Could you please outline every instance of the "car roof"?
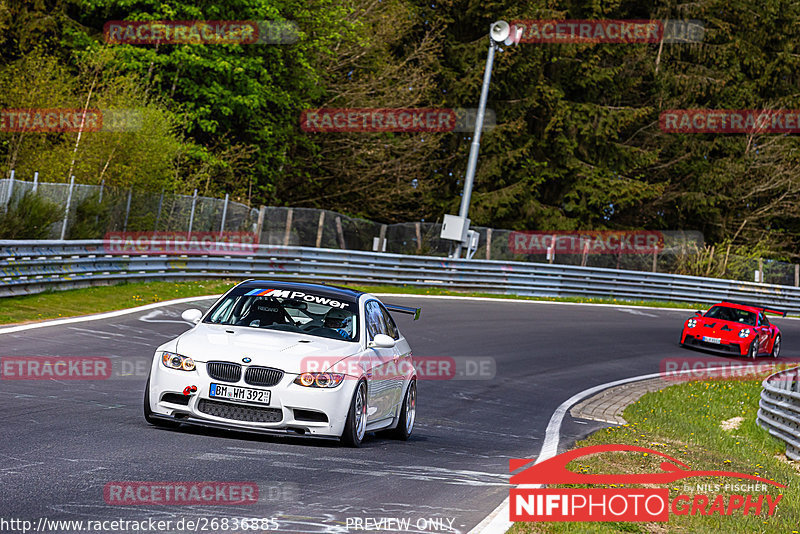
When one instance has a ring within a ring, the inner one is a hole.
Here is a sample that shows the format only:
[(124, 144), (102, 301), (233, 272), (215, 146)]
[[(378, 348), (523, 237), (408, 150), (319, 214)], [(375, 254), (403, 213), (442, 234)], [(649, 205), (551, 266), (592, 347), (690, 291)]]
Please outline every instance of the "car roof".
[(254, 289), (267, 287), (276, 289), (300, 291), (300, 292), (317, 294), (323, 296), (357, 301), (364, 292), (359, 291), (343, 287), (320, 284), (297, 282), (286, 282), (271, 280), (248, 280), (241, 283), (238, 287)]

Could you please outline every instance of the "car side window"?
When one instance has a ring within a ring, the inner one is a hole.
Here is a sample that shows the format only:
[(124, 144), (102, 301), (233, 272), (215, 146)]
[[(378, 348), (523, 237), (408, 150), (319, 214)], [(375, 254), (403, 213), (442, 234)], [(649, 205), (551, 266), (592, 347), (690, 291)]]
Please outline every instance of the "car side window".
[(370, 339), (374, 339), (375, 335), (380, 334), (387, 334), (387, 328), (381, 310), (377, 301), (370, 301), (365, 305), (366, 325), (367, 331)]
[(382, 313), (385, 324), (387, 328), (387, 332), (389, 336), (396, 340), (398, 340), (400, 337), (399, 331), (393, 319), (386, 308), (382, 305), (380, 305), (380, 309)]
[(759, 313), (759, 324), (765, 326), (769, 326), (770, 324), (766, 317), (763, 313)]

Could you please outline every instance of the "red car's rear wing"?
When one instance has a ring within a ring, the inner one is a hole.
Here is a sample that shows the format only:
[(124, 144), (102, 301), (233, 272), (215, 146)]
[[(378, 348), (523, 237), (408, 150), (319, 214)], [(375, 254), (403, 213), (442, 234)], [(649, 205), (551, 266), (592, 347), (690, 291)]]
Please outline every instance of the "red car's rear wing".
[(787, 313), (786, 311), (781, 311), (755, 304), (740, 301), (728, 300), (723, 301), (723, 302), (741, 305), (750, 307), (761, 310), (765, 313), (769, 313), (779, 315), (785, 317)]

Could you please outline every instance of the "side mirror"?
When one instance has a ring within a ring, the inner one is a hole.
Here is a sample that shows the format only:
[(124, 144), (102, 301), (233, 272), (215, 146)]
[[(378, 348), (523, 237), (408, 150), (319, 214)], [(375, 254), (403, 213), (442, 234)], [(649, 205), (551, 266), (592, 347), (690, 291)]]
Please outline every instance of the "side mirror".
[(703, 312), (701, 310), (697, 310), (696, 312), (695, 310), (695, 315), (697, 316), (701, 316)]
[(203, 315), (202, 310), (192, 308), (186, 310), (181, 314), (181, 318), (185, 321), (190, 322), (195, 324), (199, 323)]
[(390, 348), (394, 347), (396, 343), (393, 338), (385, 334), (377, 334), (369, 345), (370, 348)]

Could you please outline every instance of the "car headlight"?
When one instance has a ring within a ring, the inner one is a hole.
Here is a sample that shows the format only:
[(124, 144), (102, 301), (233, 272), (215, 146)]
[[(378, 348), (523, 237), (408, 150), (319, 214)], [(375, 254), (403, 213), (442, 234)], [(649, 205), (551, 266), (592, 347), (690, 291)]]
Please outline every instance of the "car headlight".
[(189, 357), (175, 353), (167, 352), (163, 352), (162, 357), (162, 362), (164, 366), (173, 369), (188, 371), (192, 371), (195, 370), (196, 366), (193, 360)]
[(692, 328), (696, 327), (697, 323), (696, 319), (692, 318), (688, 320), (687, 325), (688, 328)]
[(746, 338), (750, 336), (751, 332), (751, 330), (747, 328), (740, 330), (738, 335), (739, 335), (740, 338)]
[(326, 388), (336, 388), (344, 379), (345, 374), (327, 373), (312, 373), (306, 372), (298, 376), (294, 381), (294, 383), (305, 387)]

